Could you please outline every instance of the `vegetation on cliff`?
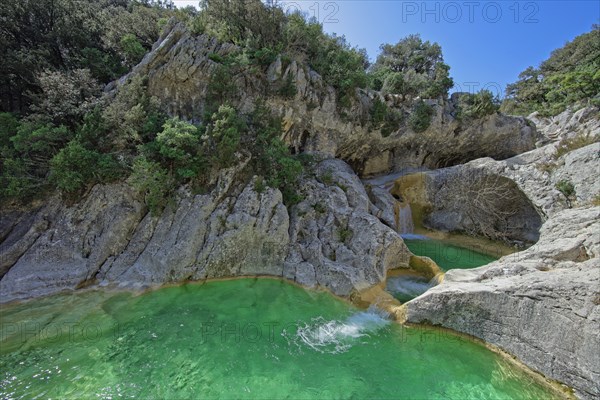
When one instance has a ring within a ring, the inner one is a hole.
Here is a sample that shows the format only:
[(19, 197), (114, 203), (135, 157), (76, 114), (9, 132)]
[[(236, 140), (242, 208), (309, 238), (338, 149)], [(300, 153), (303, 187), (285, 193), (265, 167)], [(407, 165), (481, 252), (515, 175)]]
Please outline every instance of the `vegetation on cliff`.
[[(22, 1), (18, 5), (0, 7), (5, 40), (0, 43), (4, 56), (0, 62), (0, 151), (2, 155), (0, 199), (27, 201), (56, 189), (75, 199), (95, 184), (126, 179), (143, 193), (151, 209), (158, 210), (166, 204), (170, 194), (181, 184), (189, 184), (192, 189), (201, 191), (214, 180), (215, 173), (249, 157), (251, 172), (262, 175), (261, 183), (281, 189), (287, 202), (293, 203), (301, 199), (293, 188), (303, 168), (300, 161), (281, 140), (281, 123), (260, 103), (253, 113), (242, 114), (232, 106), (239, 90), (231, 76), (238, 69), (254, 69), (260, 75), (279, 55), (284, 63), (294, 61), (311, 66), (336, 90), (339, 108), (350, 105), (357, 89), (367, 87), (412, 97), (445, 97), (452, 84), (438, 44), (423, 41), (415, 34), (394, 45), (382, 45), (382, 53), (371, 69), (365, 51), (350, 46), (344, 37), (326, 34), (319, 23), (300, 14), (286, 14), (277, 6), (257, 0), (238, 2), (207, 0), (201, 2), (200, 11), (190, 7), (180, 10), (163, 1), (103, 0)], [(215, 54), (211, 58), (219, 64), (211, 77), (205, 101), (205, 115), (194, 123), (167, 116), (160, 99), (148, 96), (143, 76), (131, 78), (110, 96), (102, 92), (104, 85), (123, 75), (139, 62), (159, 36), (162, 28), (172, 16), (186, 23), (194, 34), (205, 34), (236, 45), (239, 50), (225, 58)], [(374, 106), (371, 125), (388, 136), (403, 117), (382, 103)], [(416, 116), (409, 121), (415, 131), (427, 129), (433, 110), (420, 101), (415, 107)], [(296, 94), (295, 83), (288, 78), (276, 94), (289, 99)]]
[(539, 68), (529, 67), (519, 75), (519, 80), (506, 88), (506, 97), (502, 105), (502, 112), (526, 115), (536, 111), (545, 116), (556, 115), (563, 111), (569, 106), (581, 107), (587, 105), (600, 105), (600, 27), (596, 24), (590, 32), (581, 35), (561, 48), (554, 50), (549, 58), (540, 64)]

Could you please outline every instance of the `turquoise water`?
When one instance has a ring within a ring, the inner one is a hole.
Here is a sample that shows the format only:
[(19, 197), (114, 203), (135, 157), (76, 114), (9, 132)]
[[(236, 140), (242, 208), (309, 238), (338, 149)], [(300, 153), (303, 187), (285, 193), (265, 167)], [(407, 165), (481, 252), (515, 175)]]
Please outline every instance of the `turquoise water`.
[[(426, 238), (421, 239), (404, 237), (404, 242), (411, 251), (417, 255), (430, 257), (433, 260), (445, 271), (456, 268), (463, 269), (476, 268), (497, 260), (497, 258), (466, 248), (448, 244), (440, 241)], [(389, 277), (387, 280), (386, 290), (401, 302), (407, 302), (419, 296), (435, 285), (435, 284), (424, 278), (416, 276), (404, 275), (405, 276)]]
[(391, 322), (374, 310), (361, 311), (325, 293), (309, 291), (277, 280), (244, 279), (167, 288), (141, 295), (89, 292), (75, 295), (51, 297), (1, 309), (0, 398), (167, 398), (330, 399), (334, 398), (489, 399), (547, 399), (553, 396), (525, 374), (479, 344), (438, 330), (407, 328)]
[(471, 249), (456, 246), (436, 240), (428, 239), (423, 240), (415, 239), (404, 239), (405, 244), (414, 254), (429, 257), (437, 263), (443, 270), (456, 269), (468, 269), (482, 266), (497, 260), (495, 257), (475, 251)]

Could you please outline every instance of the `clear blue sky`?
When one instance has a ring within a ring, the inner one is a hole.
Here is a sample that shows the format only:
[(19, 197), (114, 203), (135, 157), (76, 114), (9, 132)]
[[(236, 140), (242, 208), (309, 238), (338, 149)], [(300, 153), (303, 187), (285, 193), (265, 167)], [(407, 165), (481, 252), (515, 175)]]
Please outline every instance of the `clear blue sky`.
[[(327, 32), (344, 35), (352, 45), (366, 49), (371, 59), (375, 60), (381, 43), (395, 43), (400, 39), (412, 33), (419, 33), (423, 39), (438, 42), (442, 47), (445, 60), (451, 67), (451, 74), (457, 86), (451, 91), (487, 87), (496, 93), (500, 87), (503, 95), (506, 84), (516, 81), (520, 72), (531, 65), (536, 66), (550, 55), (551, 51), (563, 45), (578, 35), (590, 31), (593, 23), (600, 24), (600, 0), (578, 1), (482, 1), (468, 0), (446, 1), (407, 1), (395, 0), (379, 1), (357, 0), (321, 1), (309, 0), (280, 0), (284, 8), (300, 10), (318, 18)], [(177, 6), (185, 2), (176, 1)]]

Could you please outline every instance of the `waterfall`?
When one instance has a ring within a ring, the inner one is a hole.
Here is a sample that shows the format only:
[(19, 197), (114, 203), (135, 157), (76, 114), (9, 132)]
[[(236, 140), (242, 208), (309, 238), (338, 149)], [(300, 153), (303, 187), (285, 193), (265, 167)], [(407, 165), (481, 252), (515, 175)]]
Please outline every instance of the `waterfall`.
[(401, 234), (407, 234), (414, 233), (414, 226), (411, 207), (409, 203), (405, 203), (397, 202), (395, 211), (396, 223), (397, 231)]

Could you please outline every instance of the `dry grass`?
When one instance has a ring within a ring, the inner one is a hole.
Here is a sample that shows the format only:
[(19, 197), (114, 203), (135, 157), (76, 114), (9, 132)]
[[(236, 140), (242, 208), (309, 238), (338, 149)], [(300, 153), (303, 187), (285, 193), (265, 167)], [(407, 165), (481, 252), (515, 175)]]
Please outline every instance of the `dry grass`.
[(559, 144), (557, 150), (555, 154), (555, 158), (559, 158), (564, 155), (572, 151), (589, 145), (597, 142), (600, 140), (596, 137), (592, 137), (580, 135), (575, 137), (562, 139)]

